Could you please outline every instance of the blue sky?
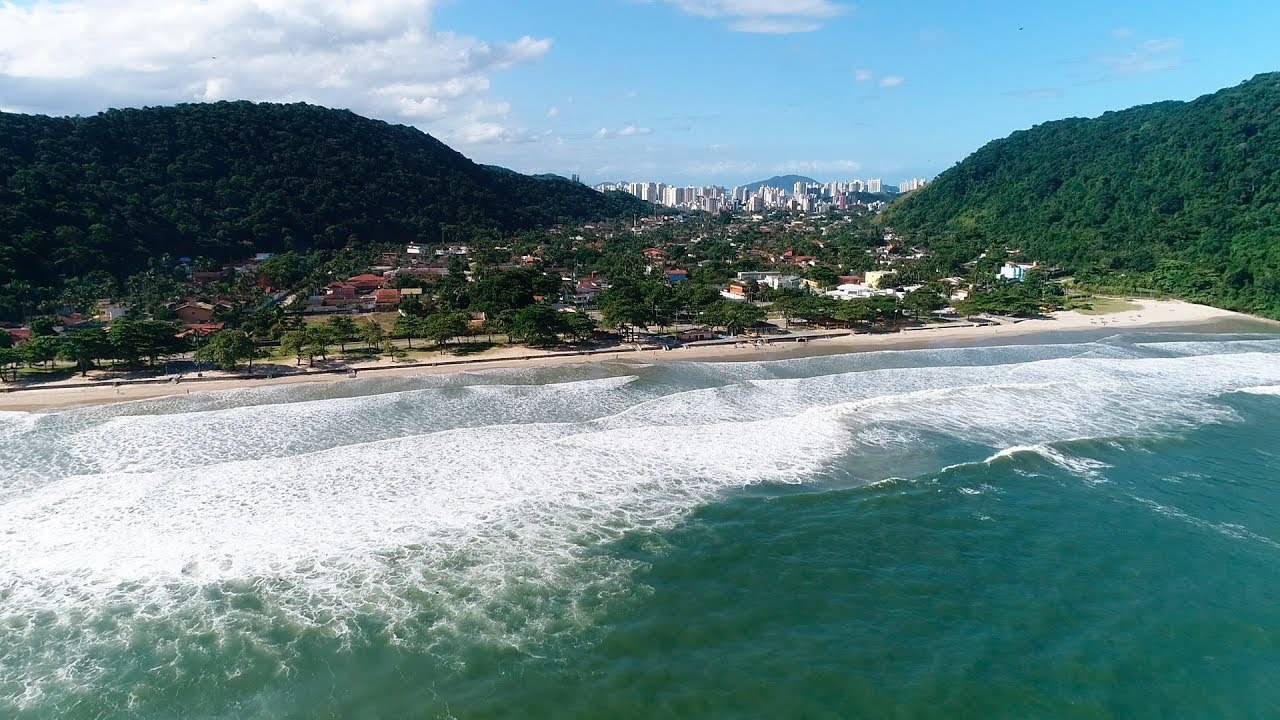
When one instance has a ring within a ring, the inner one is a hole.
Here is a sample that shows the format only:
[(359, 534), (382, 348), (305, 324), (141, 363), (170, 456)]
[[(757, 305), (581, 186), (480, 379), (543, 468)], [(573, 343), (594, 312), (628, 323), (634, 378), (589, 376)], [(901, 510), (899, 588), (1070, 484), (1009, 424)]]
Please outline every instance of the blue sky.
[(1273, 32), (1280, 24), (1280, 2), (1233, 0), (1229, 13), (1213, 3), (1183, 1), (1038, 3), (986, 0), (961, 3), (932, 0), (683, 0), (365, 0), (361, 4), (311, 0), (179, 0), (159, 6), (149, 0), (69, 0), (13, 3), (0, 0), (0, 109), (58, 114), (95, 112), (106, 107), (234, 98), (317, 102), (424, 128), (475, 159), (530, 172), (580, 173), (589, 182), (624, 179), (733, 184), (793, 171), (822, 179), (933, 176), (988, 141), (1046, 120), (1085, 116), (1162, 99), (1190, 99), (1280, 67)]

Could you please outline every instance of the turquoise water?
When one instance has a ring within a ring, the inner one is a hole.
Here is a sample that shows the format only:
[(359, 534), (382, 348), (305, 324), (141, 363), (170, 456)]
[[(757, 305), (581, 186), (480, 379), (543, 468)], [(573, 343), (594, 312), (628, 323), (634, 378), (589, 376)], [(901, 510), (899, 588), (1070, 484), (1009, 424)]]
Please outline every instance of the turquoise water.
[(1027, 718), (1264, 718), (1280, 716), (1280, 340), (1260, 334), (1164, 334), (1063, 338), (1055, 344), (885, 352), (753, 363), (616, 364), (265, 388), (41, 414), (0, 413), (0, 718), (650, 718)]

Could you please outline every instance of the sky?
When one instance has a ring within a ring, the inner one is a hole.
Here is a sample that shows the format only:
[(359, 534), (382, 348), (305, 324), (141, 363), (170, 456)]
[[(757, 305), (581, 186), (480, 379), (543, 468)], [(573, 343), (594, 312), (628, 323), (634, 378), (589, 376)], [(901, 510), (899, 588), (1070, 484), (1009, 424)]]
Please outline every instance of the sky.
[(932, 177), (991, 140), (1045, 121), (1100, 113), (1158, 100), (1187, 100), (1280, 68), (1274, 28), (1280, 27), (1280, 3), (1270, 0), (1231, 0), (1229, 6), (1197, 0), (1077, 0), (1067, 3), (998, 0), (523, 0), (0, 0), (0, 111), (89, 115), (108, 108), (238, 99), (310, 102), (423, 129), (476, 160), (532, 173), (578, 174), (589, 183), (618, 180), (733, 185), (793, 172), (824, 180), (881, 177), (891, 185), (910, 177)]

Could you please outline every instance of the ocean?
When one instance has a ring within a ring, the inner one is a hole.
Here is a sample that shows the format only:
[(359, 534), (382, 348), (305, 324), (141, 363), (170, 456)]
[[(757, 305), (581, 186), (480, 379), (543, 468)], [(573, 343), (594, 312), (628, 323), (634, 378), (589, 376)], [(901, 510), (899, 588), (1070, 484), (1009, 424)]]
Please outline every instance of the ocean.
[(633, 364), (624, 362), (266, 387), (50, 412), (0, 414), (0, 718), (188, 718), (1280, 718), (1280, 336), (1254, 332), (1147, 332), (1043, 337), (1002, 346), (921, 349), (750, 362)]

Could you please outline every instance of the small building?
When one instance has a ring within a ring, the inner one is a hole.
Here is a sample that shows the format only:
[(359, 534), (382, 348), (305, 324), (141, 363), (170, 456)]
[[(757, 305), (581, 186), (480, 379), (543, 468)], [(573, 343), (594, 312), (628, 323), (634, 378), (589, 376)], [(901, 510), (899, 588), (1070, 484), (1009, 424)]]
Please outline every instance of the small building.
[(174, 307), (174, 312), (183, 323), (188, 325), (199, 324), (207, 324), (213, 321), (215, 306), (209, 303), (199, 302), (188, 302)]
[(4, 331), (8, 333), (13, 345), (16, 346), (30, 340), (32, 334), (30, 328), (24, 328), (11, 328)]
[(687, 281), (689, 276), (687, 271), (683, 269), (675, 268), (666, 271), (666, 279), (668, 283), (673, 284), (681, 283)]
[(782, 289), (799, 289), (803, 287), (802, 279), (796, 276), (789, 276), (775, 275), (763, 279), (759, 281), (760, 285), (769, 287), (775, 290)]
[(221, 270), (217, 271), (197, 272), (192, 273), (192, 283), (197, 286), (202, 286), (223, 281), (225, 277), (225, 273)]
[(325, 304), (332, 304), (349, 301), (354, 301), (358, 299), (358, 292), (356, 286), (350, 283), (344, 282), (335, 282), (327, 286), (324, 298)]
[(129, 310), (128, 306), (118, 303), (112, 303), (106, 300), (100, 300), (96, 306), (96, 319), (107, 323), (115, 321), (125, 317)]
[(709, 329), (703, 328), (693, 328), (683, 331), (679, 331), (676, 336), (677, 341), (682, 343), (697, 342), (718, 339), (719, 337), (716, 333)]
[(1030, 272), (1038, 267), (1038, 263), (1022, 263), (1006, 262), (999, 272), (998, 276), (1002, 279), (1017, 282), (1022, 282)]
[(346, 282), (355, 287), (358, 292), (365, 293), (370, 292), (385, 287), (387, 279), (383, 276), (366, 273), (349, 278)]
[(385, 288), (376, 290), (373, 294), (374, 308), (378, 311), (386, 311), (393, 310), (400, 304), (401, 298), (401, 291), (394, 289)]
[(181, 338), (200, 338), (208, 336), (224, 329), (226, 323), (191, 323), (186, 326), (186, 330), (177, 334), (176, 337)]
[(869, 287), (875, 289), (880, 289), (885, 286), (886, 281), (897, 275), (896, 271), (867, 271), (864, 276), (864, 284)]
[(744, 301), (748, 299), (749, 293), (749, 289), (746, 284), (739, 282), (732, 282), (725, 289), (721, 291), (721, 296), (726, 299), (734, 301)]
[[(747, 272), (737, 272), (737, 280), (745, 282), (754, 280), (760, 283), (765, 284), (770, 278), (779, 278), (783, 277), (783, 273), (776, 271), (747, 271)], [(759, 251), (751, 251), (752, 255)]]

